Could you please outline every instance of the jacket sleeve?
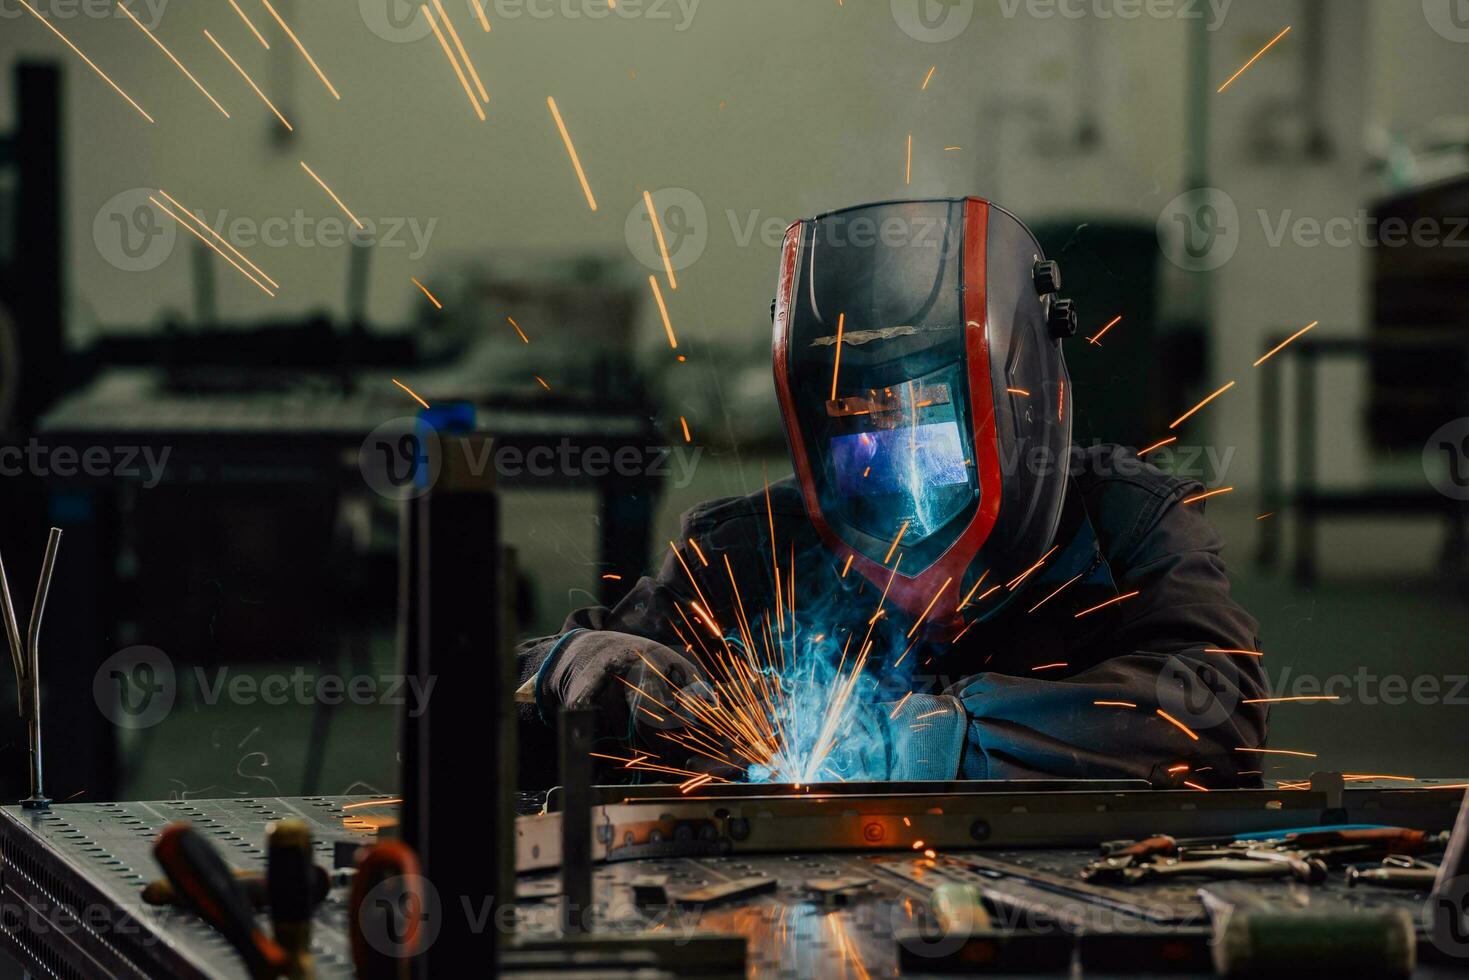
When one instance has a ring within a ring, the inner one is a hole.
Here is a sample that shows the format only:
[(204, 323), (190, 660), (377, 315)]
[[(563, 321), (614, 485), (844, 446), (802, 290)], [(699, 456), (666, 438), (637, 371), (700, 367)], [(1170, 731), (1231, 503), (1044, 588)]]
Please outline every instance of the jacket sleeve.
[(959, 774), (964, 778), (1015, 779), (1051, 776), (1082, 778), (1117, 777), (1144, 778), (1163, 785), (1237, 786), (1258, 782), (1259, 756), (1238, 750), (1263, 747), (1266, 733), (1267, 706), (1244, 702), (1267, 696), (1259, 656), (1209, 651), (1259, 651), (1258, 624), (1231, 596), (1219, 535), (1203, 517), (1201, 505), (1178, 503), (1188, 487), (1180, 484), (1165, 498), (1156, 521), (1127, 536), (1127, 554), (1109, 555), (1120, 594), (1138, 594), (1098, 613), (1095, 638), (1076, 660), (1073, 674), (1045, 678), (984, 673), (961, 681), (949, 691), (962, 699), (970, 720)]

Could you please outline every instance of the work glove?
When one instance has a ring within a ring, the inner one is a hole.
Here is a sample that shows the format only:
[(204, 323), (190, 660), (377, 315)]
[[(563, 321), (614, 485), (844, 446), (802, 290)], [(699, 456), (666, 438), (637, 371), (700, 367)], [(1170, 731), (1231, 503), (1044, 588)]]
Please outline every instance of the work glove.
[(857, 707), (852, 725), (833, 754), (833, 769), (849, 780), (925, 781), (957, 779), (967, 729), (968, 715), (959, 699), (949, 696), (913, 694), (901, 701), (864, 705)]
[(550, 722), (562, 707), (589, 708), (598, 712), (598, 736), (627, 739), (637, 734), (644, 743), (659, 730), (671, 730), (685, 727), (680, 715), (688, 714), (677, 702), (672, 691), (688, 687), (698, 691), (708, 686), (703, 673), (690, 659), (651, 639), (637, 635), (607, 631), (584, 630), (567, 637), (555, 654), (540, 683), (539, 701), (543, 715)]

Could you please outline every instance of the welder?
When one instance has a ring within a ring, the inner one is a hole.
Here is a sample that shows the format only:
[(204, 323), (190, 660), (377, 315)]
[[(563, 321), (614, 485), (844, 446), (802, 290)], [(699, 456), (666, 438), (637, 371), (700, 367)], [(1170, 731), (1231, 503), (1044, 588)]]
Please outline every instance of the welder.
[(1203, 485), (1147, 465), (1133, 447), (1072, 445), (1073, 396), (1061, 347), (1078, 329), (1074, 305), (1060, 296), (1061, 273), (1020, 219), (988, 201), (970, 198), (881, 203), (833, 212), (791, 225), (783, 244), (774, 317), (774, 381), (795, 475), (748, 496), (713, 501), (691, 509), (660, 571), (641, 579), (615, 607), (576, 610), (559, 634), (525, 643), (519, 651), (522, 680), (534, 696), (521, 725), (530, 756), (542, 759), (559, 707), (590, 704), (600, 709), (608, 744), (626, 741), (676, 767), (690, 765), (657, 730), (671, 722), (646, 700), (671, 701), (669, 687), (697, 688), (706, 678), (695, 650), (701, 628), (788, 604), (821, 620), (879, 628), (866, 669), (882, 680), (884, 694), (855, 714), (857, 729), (880, 732), (865, 773), (883, 779), (1143, 778), (1163, 787), (1256, 785), (1267, 723), (1257, 622), (1232, 598), (1219, 536), (1204, 517)]

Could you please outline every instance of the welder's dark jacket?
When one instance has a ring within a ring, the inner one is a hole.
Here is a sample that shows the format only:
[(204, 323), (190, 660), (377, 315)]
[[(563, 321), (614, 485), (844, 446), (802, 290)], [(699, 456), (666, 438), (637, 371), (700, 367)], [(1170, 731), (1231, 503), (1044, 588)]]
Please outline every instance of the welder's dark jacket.
[[(1265, 745), (1267, 706), (1243, 702), (1268, 696), (1260, 658), (1208, 650), (1260, 651), (1257, 621), (1232, 599), (1218, 534), (1204, 517), (1202, 503), (1181, 503), (1202, 485), (1139, 463), (1133, 450), (1104, 445), (1082, 451), (1072, 474), (1057, 540), (1059, 549), (995, 618), (973, 625), (956, 643), (920, 645), (915, 690), (959, 697), (968, 713), (957, 777), (976, 779), (1135, 777), (1172, 785), (1234, 786), (1258, 783), (1259, 756), (1237, 751)], [(786, 480), (750, 497), (714, 500), (685, 514), (679, 547), (718, 623), (735, 622), (727, 556), (748, 614), (774, 604), (770, 547), (772, 521), (783, 575), (787, 575), (794, 546), (799, 607), (804, 584), (822, 578), (839, 584), (851, 606), (849, 621), (864, 626), (877, 604), (878, 591), (854, 574), (839, 578), (840, 565), (815, 535), (794, 482)], [(649, 637), (682, 652), (690, 600), (698, 601), (684, 567), (670, 551), (657, 575), (643, 578), (614, 608), (591, 607), (571, 613), (560, 635), (525, 642), (519, 652), (522, 680), (533, 678), (567, 631), (605, 631)], [(550, 728), (535, 707), (524, 712), (522, 757), (553, 765)], [(1077, 614), (1134, 591), (1136, 595), (1077, 618)], [(707, 567), (686, 543), (696, 541)]]

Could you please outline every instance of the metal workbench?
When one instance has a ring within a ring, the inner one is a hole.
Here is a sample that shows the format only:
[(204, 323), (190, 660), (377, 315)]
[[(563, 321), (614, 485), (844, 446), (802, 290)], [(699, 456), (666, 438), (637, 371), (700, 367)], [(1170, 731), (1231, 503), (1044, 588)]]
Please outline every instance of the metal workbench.
[[(1102, 839), (1162, 832), (1185, 835), (1297, 826), (1325, 819), (1393, 823), (1440, 831), (1451, 826), (1462, 793), (1432, 787), (1192, 792), (1147, 790), (1128, 783), (1055, 786), (971, 783), (804, 787), (725, 786), (708, 795), (679, 794), (674, 787), (601, 788), (593, 809), (595, 910), (583, 963), (622, 962), (628, 975), (885, 976), (937, 973), (955, 949), (931, 922), (925, 897), (936, 883), (954, 881), (978, 884), (1003, 921), (1054, 930), (1059, 948), (1072, 948), (1082, 976), (1132, 974), (1139, 961), (1135, 938), (1166, 937), (1175, 973), (1206, 974), (1207, 927), (1194, 882), (1123, 889), (1087, 885), (1076, 876)], [(336, 841), (367, 842), (399, 816), (397, 804), (363, 797), (67, 804), (42, 813), (0, 808), (0, 933), (5, 947), (37, 977), (243, 977), (244, 968), (220, 936), (185, 912), (142, 905), (140, 887), (160, 874), (150, 852), (158, 831), (173, 820), (192, 820), (237, 868), (263, 870), (266, 822), (297, 816), (312, 826), (320, 863), (330, 867)], [(517, 903), (502, 920), (517, 949), (566, 965), (557, 864), (560, 814), (553, 810), (519, 818)], [(1421, 893), (1346, 888), (1338, 873), (1324, 886), (1259, 881), (1258, 894), (1319, 909), (1404, 909), (1419, 917), (1425, 902)], [(631, 885), (643, 874), (665, 878), (670, 896), (744, 877), (774, 880), (774, 889), (746, 899), (702, 908), (635, 903)], [(351, 977), (344, 890), (338, 887), (318, 911), (312, 944), (320, 977)], [(836, 906), (817, 896), (812, 883), (847, 877), (870, 879)], [(1462, 975), (1449, 959), (1421, 942), (1419, 977)], [(484, 907), (485, 896), (436, 896), (440, 915)], [(627, 950), (638, 937), (652, 937), (653, 952)], [(911, 847), (919, 839), (938, 852), (931, 860)], [(464, 834), (477, 833), (473, 813), (465, 814)], [(1035, 847), (1042, 839), (1069, 845)]]

